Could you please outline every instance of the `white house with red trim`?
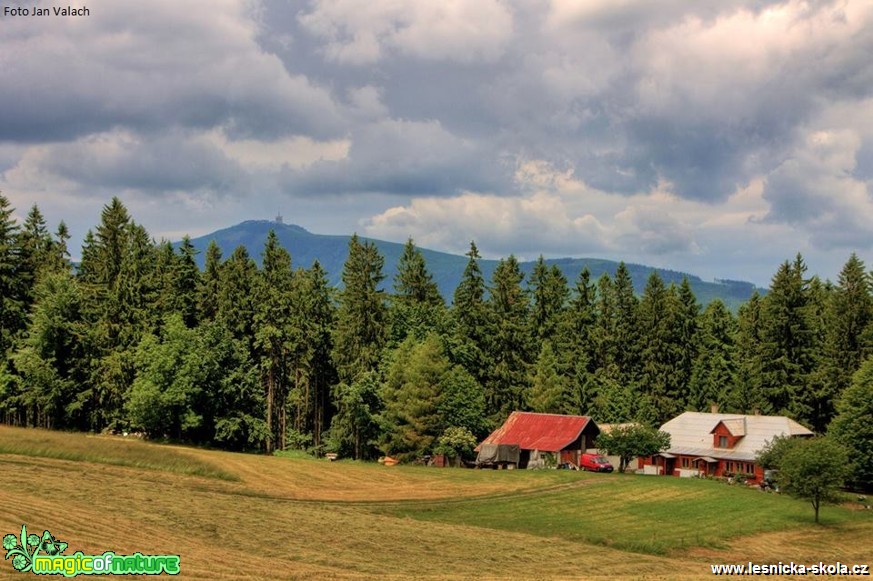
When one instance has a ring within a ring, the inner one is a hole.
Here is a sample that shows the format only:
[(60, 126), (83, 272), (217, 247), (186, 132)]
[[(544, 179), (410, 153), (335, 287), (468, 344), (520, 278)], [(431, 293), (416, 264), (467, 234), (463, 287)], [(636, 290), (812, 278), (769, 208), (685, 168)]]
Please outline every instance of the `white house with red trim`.
[(707, 476), (726, 477), (743, 474), (749, 482), (758, 483), (763, 479), (764, 469), (756, 463), (756, 456), (768, 443), (778, 436), (801, 437), (812, 437), (814, 433), (792, 419), (782, 416), (774, 416), (689, 412), (685, 412), (664, 424), (660, 429), (671, 435), (671, 447), (666, 451), (650, 457), (640, 459), (639, 465), (645, 472), (679, 476)]

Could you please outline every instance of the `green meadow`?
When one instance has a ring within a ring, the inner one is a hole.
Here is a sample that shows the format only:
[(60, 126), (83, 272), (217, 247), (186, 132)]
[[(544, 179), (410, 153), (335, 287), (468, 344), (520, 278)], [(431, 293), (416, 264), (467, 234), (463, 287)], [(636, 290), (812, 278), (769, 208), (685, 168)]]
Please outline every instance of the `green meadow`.
[[(822, 525), (814, 526), (812, 510), (806, 502), (715, 481), (556, 471), (502, 471), (423, 468), (292, 457), (269, 457), (156, 444), (126, 439), (0, 427), (0, 533), (49, 530), (74, 551), (181, 555), (181, 579), (586, 579), (711, 579), (710, 564), (779, 561), (865, 563), (873, 542), (873, 512), (850, 502), (822, 510)], [(0, 563), (0, 579), (22, 579), (8, 561)]]

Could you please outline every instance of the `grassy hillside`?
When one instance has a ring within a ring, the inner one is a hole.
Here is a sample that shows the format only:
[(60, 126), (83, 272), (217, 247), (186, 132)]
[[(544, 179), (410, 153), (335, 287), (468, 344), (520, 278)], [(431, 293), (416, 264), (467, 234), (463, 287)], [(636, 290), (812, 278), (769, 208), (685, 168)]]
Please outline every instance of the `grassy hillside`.
[[(274, 229), (282, 245), (291, 253), (294, 265), (308, 268), (316, 259), (328, 271), (332, 285), (340, 285), (342, 268), (347, 256), (349, 236), (313, 234), (298, 226), (265, 221), (249, 221), (192, 240), (193, 245), (200, 251), (198, 259), (202, 267), (209, 241), (215, 240), (226, 259), (239, 244), (245, 246), (253, 258), (259, 261), (269, 229)], [(634, 264), (627, 264), (636, 290), (641, 293), (652, 270), (657, 270), (666, 283), (681, 283), (683, 277), (687, 277), (699, 301), (704, 305), (719, 297), (733, 311), (757, 289), (751, 283), (731, 280), (706, 282), (691, 274)], [(429, 268), (444, 297), (450, 302), (467, 262), (467, 257), (422, 249)], [(556, 264), (573, 285), (584, 267), (588, 268), (594, 281), (606, 272), (613, 276), (618, 265), (616, 261), (588, 258), (547, 259), (548, 264)], [(373, 239), (385, 259), (386, 288), (390, 288), (404, 245)], [(496, 260), (481, 260), (480, 266), (486, 279), (490, 278), (497, 265)], [(521, 269), (527, 276), (531, 271), (535, 262), (522, 262)]]
[[(73, 551), (159, 554), (180, 553), (183, 579), (570, 579), (587, 578), (710, 579), (709, 563), (791, 561), (864, 563), (873, 544), (873, 514), (836, 506), (823, 511), (824, 525), (812, 526), (812, 510), (803, 502), (717, 482), (549, 471), (485, 471), (438, 469), (256, 456), (0, 427), (0, 533), (17, 532), (24, 522), (32, 532), (48, 529)], [(7, 562), (0, 563), (0, 579), (22, 579)], [(216, 473), (193, 474), (186, 466), (211, 467)]]

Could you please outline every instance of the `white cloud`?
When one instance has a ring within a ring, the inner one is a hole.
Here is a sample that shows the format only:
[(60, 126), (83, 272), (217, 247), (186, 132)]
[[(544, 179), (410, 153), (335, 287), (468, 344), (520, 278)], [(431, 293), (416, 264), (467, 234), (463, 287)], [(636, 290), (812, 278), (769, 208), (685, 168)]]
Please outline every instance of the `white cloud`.
[(849, 250), (873, 248), (869, 219), (873, 214), (873, 190), (871, 184), (853, 176), (856, 166), (856, 156), (863, 142), (859, 134), (851, 129), (835, 130), (814, 130), (807, 132), (804, 142), (794, 151), (792, 156), (768, 175), (764, 195), (771, 204), (771, 209), (764, 219), (774, 222), (782, 222), (796, 226), (810, 233), (811, 239), (816, 245), (826, 249), (844, 248)]
[(300, 22), (308, 31), (326, 41), (325, 55), (329, 60), (352, 65), (373, 64), (394, 52), (424, 60), (467, 62), (493, 61), (501, 56), (512, 34), (513, 22), (512, 12), (506, 3), (496, 0), (446, 0), (439, 2), (404, 2), (400, 0), (317, 0), (311, 10), (300, 15)]

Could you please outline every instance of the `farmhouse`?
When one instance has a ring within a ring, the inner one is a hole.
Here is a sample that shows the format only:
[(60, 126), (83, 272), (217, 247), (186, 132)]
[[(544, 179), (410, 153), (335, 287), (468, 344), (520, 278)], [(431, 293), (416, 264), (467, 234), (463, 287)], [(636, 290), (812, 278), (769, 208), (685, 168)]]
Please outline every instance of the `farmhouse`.
[(644, 472), (680, 476), (705, 476), (728, 477), (740, 474), (745, 475), (749, 482), (758, 483), (763, 479), (764, 471), (755, 461), (757, 453), (777, 436), (812, 437), (813, 433), (795, 421), (783, 416), (774, 416), (686, 412), (664, 424), (660, 429), (671, 435), (671, 447), (666, 451), (651, 457), (639, 460)]
[(492, 455), (499, 450), (510, 450), (514, 446), (518, 447), (516, 467), (521, 468), (535, 467), (544, 465), (546, 454), (551, 454), (558, 463), (568, 463), (578, 466), (580, 456), (586, 449), (591, 448), (600, 430), (590, 417), (526, 412), (516, 412), (511, 413), (504, 423), (487, 437), (476, 449), (479, 454), (479, 463), (488, 463)]

